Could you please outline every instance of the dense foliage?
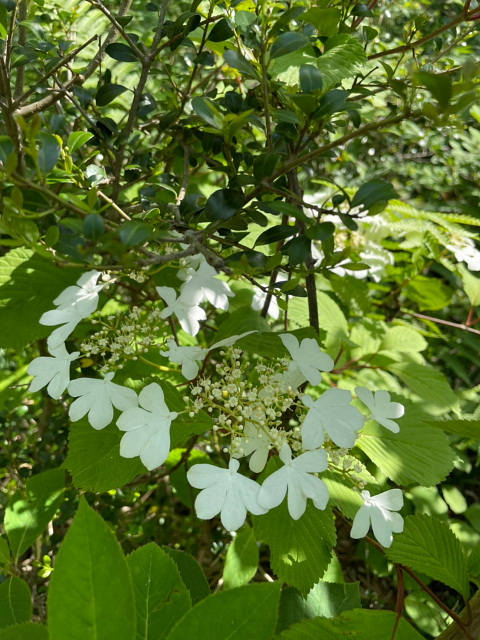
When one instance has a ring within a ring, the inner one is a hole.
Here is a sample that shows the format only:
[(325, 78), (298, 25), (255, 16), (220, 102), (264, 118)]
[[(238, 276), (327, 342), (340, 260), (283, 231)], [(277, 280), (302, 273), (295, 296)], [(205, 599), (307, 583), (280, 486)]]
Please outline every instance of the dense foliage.
[(356, 637), (360, 639), (475, 638), (479, 634), (480, 526), (477, 454), (480, 440), (478, 328), (480, 276), (478, 184), (480, 7), (476, 1), (360, 2), (353, 0), (209, 0), (144, 2), (140, 0), (0, 0), (0, 408), (3, 533), (0, 540), (0, 640), (285, 639)]

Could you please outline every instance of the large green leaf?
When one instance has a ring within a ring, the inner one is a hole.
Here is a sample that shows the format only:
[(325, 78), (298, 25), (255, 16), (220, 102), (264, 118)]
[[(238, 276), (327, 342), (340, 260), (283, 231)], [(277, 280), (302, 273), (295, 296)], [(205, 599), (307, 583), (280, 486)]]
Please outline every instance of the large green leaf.
[(391, 184), (383, 180), (373, 180), (361, 186), (355, 194), (351, 202), (352, 208), (361, 207), (372, 215), (383, 211), (387, 205), (389, 201), (398, 197), (398, 195)]
[(396, 535), (392, 547), (386, 550), (388, 558), (393, 562), (404, 564), (414, 570), (422, 572), (435, 579), (440, 581), (456, 590), (467, 599), (469, 595), (469, 587), (467, 563), (460, 541), (446, 523), (432, 516), (426, 515), (413, 515), (406, 518), (403, 533)]
[(0, 629), (16, 624), (30, 621), (32, 614), (32, 606), (30, 590), (26, 582), (15, 576), (12, 576), (0, 584)]
[(456, 434), (466, 438), (470, 438), (480, 440), (480, 420), (451, 419), (447, 420), (424, 420), (425, 424), (440, 429), (449, 433)]
[(92, 638), (99, 640), (135, 640), (135, 619), (134, 596), (130, 576), (123, 553), (114, 535), (98, 514), (87, 503), (83, 496), (80, 501), (79, 509), (58, 553), (51, 579), (48, 596), (48, 626), (51, 640), (84, 640)]
[(259, 560), (259, 551), (256, 539), (251, 529), (244, 528), (234, 538), (227, 551), (223, 576), (224, 584), (224, 588), (231, 588), (241, 586), (248, 583), (254, 576), (257, 572)]
[(271, 46), (270, 53), (270, 59), (273, 60), (273, 59), (288, 55), (307, 46), (309, 42), (308, 38), (303, 34), (296, 32), (287, 32), (280, 35)]
[[(359, 640), (388, 640), (392, 635), (397, 623), (397, 617), (396, 612), (361, 609), (357, 609), (342, 613), (339, 617), (332, 619), (319, 617), (313, 620), (305, 620), (299, 624), (294, 625), (285, 631), (279, 636), (279, 640), (338, 640), (344, 638)], [(394, 634), (395, 640), (422, 640), (422, 636), (402, 617)]]
[(441, 372), (426, 365), (408, 362), (401, 362), (389, 364), (388, 369), (400, 378), (409, 388), (414, 393), (424, 400), (433, 405), (432, 409), (438, 409), (442, 408), (450, 410), (455, 409), (458, 405), (458, 399), (448, 383), (446, 378)]
[(230, 189), (219, 189), (210, 196), (207, 201), (205, 207), (205, 213), (209, 220), (213, 221), (222, 220), (227, 220), (233, 217), (242, 207), (244, 203), (244, 197), (241, 192)]
[(388, 327), (382, 339), (381, 343), (380, 350), (404, 352), (412, 351), (417, 352), (425, 350), (428, 344), (419, 331), (409, 327), (401, 326)]
[(174, 560), (153, 542), (136, 550), (127, 557), (127, 563), (130, 573), (135, 596), (135, 605), (137, 628), (136, 640), (160, 640), (166, 637), (173, 626), (191, 607), (191, 601), (189, 592), (183, 582)]
[(257, 79), (259, 75), (255, 68), (242, 54), (237, 51), (231, 50), (226, 50), (224, 54), (224, 58), (227, 64), (231, 67), (241, 72), (241, 74), (250, 76)]
[(189, 591), (192, 604), (196, 603), (210, 595), (210, 589), (204, 573), (200, 566), (194, 558), (186, 552), (168, 547), (163, 547), (164, 552), (172, 558), (176, 565), (183, 582)]
[(338, 34), (328, 39), (325, 46), (325, 50), (322, 56), (318, 59), (317, 66), (323, 77), (323, 88), (325, 91), (342, 82), (342, 80), (353, 77), (361, 68), (365, 64), (367, 60), (363, 47), (357, 38), (348, 34)]
[(323, 292), (317, 292), (317, 300), (320, 325), (320, 329), (326, 331), (327, 335), (325, 343), (327, 348), (336, 347), (342, 342), (347, 340), (348, 330), (348, 324), (344, 314), (337, 303), (327, 294)]
[(254, 517), (254, 530), (258, 539), (263, 541), (270, 546), (271, 554), (271, 567), (280, 580), (298, 588), (304, 595), (319, 581), (323, 575), (332, 557), (332, 549), (336, 540), (334, 520), (330, 509), (322, 511), (309, 504), (303, 516), (298, 520), (294, 520), (289, 516), (286, 500), (278, 507), (271, 510), (265, 515)]
[(139, 458), (126, 459), (120, 456), (120, 441), (123, 435), (113, 423), (100, 431), (93, 429), (87, 421), (84, 419), (70, 426), (69, 447), (68, 454), (64, 464), (66, 468), (72, 475), (73, 482), (76, 487), (86, 490), (98, 492), (104, 492), (121, 487), (146, 470)]
[(0, 640), (49, 640), (48, 628), (40, 624), (28, 622), (10, 626), (10, 627), (0, 631)]
[(280, 591), (280, 582), (274, 583), (258, 583), (231, 589), (211, 595), (200, 602), (181, 619), (170, 634), (168, 640), (204, 639), (211, 638), (217, 640), (252, 640), (252, 638), (271, 638), (275, 629)]
[(379, 468), (386, 475), (397, 484), (404, 485), (415, 483), (426, 486), (434, 485), (444, 480), (453, 467), (456, 454), (450, 447), (446, 436), (438, 430), (419, 422), (410, 421), (406, 419), (399, 419), (400, 433), (394, 433), (375, 423), (371, 423), (366, 426), (356, 444)]
[(76, 269), (60, 269), (52, 262), (41, 257), (29, 249), (19, 248), (11, 251), (5, 256), (0, 259), (0, 346), (17, 348), (50, 334), (53, 329), (39, 324), (39, 320), (42, 314), (53, 307), (53, 301), (63, 289), (75, 283), (83, 271)]
[(17, 560), (47, 527), (63, 500), (65, 477), (64, 471), (59, 469), (52, 469), (36, 475), (30, 478), (26, 486), (26, 495), (18, 491), (10, 498), (5, 513), (5, 519), (4, 523), (13, 557)]

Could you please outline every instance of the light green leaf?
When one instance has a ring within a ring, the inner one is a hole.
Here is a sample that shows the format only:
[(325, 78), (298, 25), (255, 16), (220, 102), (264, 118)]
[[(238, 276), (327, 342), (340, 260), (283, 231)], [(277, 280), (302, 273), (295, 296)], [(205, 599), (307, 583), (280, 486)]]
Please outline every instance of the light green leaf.
[(252, 638), (271, 638), (275, 629), (281, 583), (258, 583), (231, 589), (211, 595), (200, 602), (181, 619), (170, 634), (167, 640), (185, 640), (189, 638), (224, 640), (252, 640)]
[(129, 569), (135, 596), (135, 606), (137, 626), (136, 640), (160, 640), (166, 637), (175, 624), (191, 607), (191, 601), (189, 593), (172, 558), (168, 555), (162, 549), (152, 542), (136, 550), (127, 557), (127, 565)]
[(353, 77), (357, 73), (358, 73), (367, 60), (364, 50), (361, 44), (354, 36), (347, 34), (339, 34), (328, 39), (325, 46), (325, 50), (322, 56), (318, 59), (317, 66), (323, 77), (323, 90), (327, 91), (342, 82), (342, 80)]
[(424, 420), (424, 422), (430, 426), (440, 429), (447, 432), (459, 435), (466, 438), (472, 438), (480, 441), (480, 420), (449, 419), (451, 420)]
[(69, 136), (67, 144), (70, 153), (74, 153), (85, 144), (94, 137), (92, 133), (87, 132), (83, 131), (72, 132)]
[(406, 518), (403, 534), (396, 535), (392, 547), (386, 550), (386, 554), (392, 562), (404, 564), (414, 570), (422, 572), (435, 579), (440, 581), (461, 593), (465, 599), (469, 597), (469, 586), (466, 559), (459, 540), (446, 523), (434, 517), (427, 515), (413, 515)]
[(121, 487), (146, 471), (139, 458), (126, 459), (120, 456), (120, 441), (123, 435), (113, 423), (100, 431), (93, 429), (87, 421), (84, 419), (70, 426), (68, 455), (64, 463), (65, 467), (72, 475), (74, 485), (79, 488), (100, 493)]
[(51, 579), (48, 596), (48, 627), (50, 634), (50, 640), (85, 640), (90, 637), (99, 640), (135, 640), (135, 619), (134, 596), (130, 576), (123, 553), (114, 535), (103, 520), (87, 503), (83, 496), (80, 501), (79, 509), (58, 553)]
[(248, 529), (242, 529), (234, 538), (228, 548), (223, 576), (224, 584), (224, 588), (228, 589), (246, 584), (253, 578), (257, 571), (259, 562), (259, 551), (256, 539), (252, 531), (249, 527)]
[(330, 8), (324, 9), (316, 7), (313, 7), (301, 15), (301, 19), (314, 25), (317, 29), (320, 35), (330, 37), (336, 34), (338, 30), (338, 25), (341, 18), (341, 11), (337, 8)]
[(334, 521), (331, 510), (322, 511), (315, 508), (312, 504), (308, 504), (304, 515), (298, 520), (294, 520), (289, 516), (286, 500), (278, 507), (271, 510), (265, 515), (254, 517), (254, 530), (258, 539), (263, 541), (270, 546), (271, 554), (271, 567), (280, 580), (298, 588), (303, 594), (307, 593), (322, 577), (332, 557), (332, 549), (336, 540)]
[(405, 295), (418, 304), (420, 310), (435, 310), (442, 309), (449, 305), (453, 296), (453, 290), (449, 287), (440, 279), (421, 275), (416, 275), (404, 289)]
[(60, 469), (52, 469), (31, 477), (28, 481), (26, 487), (26, 497), (19, 490), (10, 498), (5, 513), (5, 527), (13, 557), (17, 560), (46, 528), (61, 504), (63, 500), (65, 477), (64, 471)]
[(368, 424), (363, 430), (356, 444), (379, 468), (388, 477), (399, 485), (408, 485), (414, 483), (426, 486), (434, 485), (444, 480), (453, 467), (456, 454), (450, 447), (446, 436), (437, 430), (420, 422), (410, 421), (406, 419), (399, 419), (400, 433), (394, 433), (375, 423)]
[(48, 628), (40, 624), (27, 622), (29, 623), (20, 624), (11, 626), (4, 630), (0, 631), (0, 640), (49, 640)]
[(32, 614), (32, 603), (30, 590), (26, 582), (15, 576), (12, 576), (0, 584), (0, 629), (16, 624), (30, 621)]
[(166, 546), (162, 548), (165, 553), (170, 556), (175, 563), (180, 574), (182, 580), (184, 584), (189, 591), (192, 604), (196, 603), (210, 595), (210, 588), (204, 573), (200, 566), (192, 556), (185, 552)]
[(353, 519), (363, 503), (362, 499), (359, 492), (354, 490), (351, 483), (347, 483), (345, 476), (339, 472), (334, 470), (328, 470), (321, 474), (321, 478), (326, 484), (328, 488), (331, 501), (348, 518)]
[(347, 339), (348, 331), (348, 324), (346, 319), (338, 304), (327, 294), (323, 292), (317, 292), (317, 299), (320, 325), (320, 329), (326, 331), (327, 335), (325, 343), (327, 348), (339, 345), (339, 343)]
[(458, 399), (448, 383), (446, 378), (441, 372), (426, 365), (404, 362), (402, 363), (392, 363), (388, 365), (388, 369), (397, 376), (408, 386), (410, 390), (421, 398), (434, 405), (438, 408), (453, 409), (458, 407)]
[[(357, 609), (343, 613), (338, 617), (333, 619), (323, 618), (317, 618), (313, 620), (305, 620), (300, 624), (292, 626), (279, 636), (279, 640), (338, 640), (344, 638), (359, 640), (386, 640), (391, 638), (397, 623), (397, 617), (395, 612), (363, 609)], [(405, 619), (401, 618), (395, 633), (395, 640), (422, 640), (422, 637)]]
[(480, 303), (480, 279), (473, 275), (467, 268), (462, 265), (458, 265), (458, 269), (463, 283), (465, 292), (472, 306), (478, 306)]
[(218, 109), (213, 101), (209, 99), (201, 97), (194, 97), (191, 102), (194, 112), (206, 122), (216, 129), (222, 129), (224, 117)]
[(388, 327), (382, 340), (380, 348), (381, 350), (402, 352), (407, 352), (411, 351), (418, 352), (423, 351), (428, 345), (426, 341), (420, 333), (412, 328), (401, 326)]

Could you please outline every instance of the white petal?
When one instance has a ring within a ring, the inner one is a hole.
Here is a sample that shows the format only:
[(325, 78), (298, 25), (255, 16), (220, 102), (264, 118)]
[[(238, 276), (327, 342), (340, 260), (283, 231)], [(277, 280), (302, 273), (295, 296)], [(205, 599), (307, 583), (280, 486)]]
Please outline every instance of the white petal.
[(59, 399), (68, 387), (69, 379), (69, 366), (66, 362), (65, 371), (60, 371), (54, 376), (50, 382), (47, 387), (47, 391), (50, 396), (54, 399)]
[(363, 504), (357, 512), (355, 516), (350, 534), (351, 538), (357, 539), (362, 538), (366, 536), (370, 527), (370, 508)]
[(226, 470), (209, 464), (196, 464), (190, 468), (187, 473), (187, 478), (190, 485), (199, 489), (204, 489), (218, 483), (226, 483)]
[(384, 517), (383, 512), (378, 508), (372, 505), (370, 514), (373, 532), (375, 537), (378, 541), (381, 544), (385, 547), (390, 547), (392, 543), (393, 539), (392, 531)]
[(287, 490), (287, 468), (283, 468), (276, 471), (265, 480), (262, 485), (257, 499), (260, 506), (270, 509), (278, 506), (284, 500)]
[(302, 474), (300, 481), (301, 490), (306, 497), (312, 499), (316, 508), (323, 510), (326, 508), (330, 497), (327, 486), (320, 478), (309, 474)]
[(360, 400), (364, 403), (371, 412), (375, 405), (373, 393), (369, 389), (362, 387), (355, 387), (355, 393)]
[(298, 340), (294, 335), (286, 333), (287, 334), (280, 334), (279, 337), (282, 341), (285, 347), (289, 352), (293, 359), (296, 359), (296, 355), (298, 354), (299, 348), (299, 344)]
[(170, 287), (160, 286), (155, 288), (159, 296), (170, 306), (175, 302), (177, 295), (175, 289)]
[(400, 430), (400, 428), (398, 424), (392, 420), (385, 418), (381, 418), (380, 420), (377, 416), (377, 418), (375, 418), (379, 423), (387, 429), (394, 433), (398, 433)]
[(116, 423), (118, 428), (123, 431), (134, 431), (148, 424), (151, 418), (151, 414), (143, 409), (136, 407), (128, 409), (121, 414)]
[(256, 515), (260, 515), (266, 513), (267, 509), (261, 506), (258, 502), (258, 495), (261, 487), (258, 483), (251, 479), (245, 477), (238, 474), (235, 480), (235, 486), (238, 491), (239, 498), (243, 503), (248, 511)]
[(328, 457), (326, 451), (322, 449), (316, 449), (318, 450), (308, 451), (295, 458), (292, 464), (294, 469), (307, 473), (311, 473), (324, 471), (328, 466)]
[(235, 335), (220, 341), (212, 345), (209, 350), (212, 350), (216, 348), (228, 346), (232, 346), (234, 344), (239, 340), (253, 333), (257, 333), (257, 330), (251, 330), (238, 335)]
[(84, 395), (77, 398), (71, 405), (69, 409), (69, 416), (73, 423), (77, 421), (87, 414), (91, 406), (91, 402), (89, 397)]
[(322, 377), (318, 369), (311, 365), (301, 363), (299, 364), (301, 372), (304, 376), (312, 386), (316, 386), (320, 384)]
[(97, 430), (101, 430), (111, 423), (113, 419), (114, 413), (112, 404), (108, 396), (98, 396), (93, 399), (90, 410), (88, 414), (88, 419), (92, 427)]
[(324, 429), (321, 423), (319, 413), (315, 408), (311, 408), (307, 414), (301, 426), (302, 440), (303, 449), (318, 449), (324, 442), (325, 434)]
[(102, 382), (100, 380), (93, 378), (78, 378), (78, 379), (71, 381), (68, 387), (69, 394), (75, 397), (82, 396), (94, 392), (97, 387), (98, 382)]
[[(252, 472), (256, 473), (260, 473), (264, 469), (267, 462), (269, 450), (268, 445), (266, 446), (257, 448), (252, 455), (249, 461), (249, 467)], [(245, 449), (245, 445), (243, 448)]]
[(245, 521), (247, 513), (246, 508), (236, 490), (230, 488), (230, 490), (227, 494), (220, 515), (222, 523), (226, 530), (230, 531), (234, 531), (241, 527)]
[(136, 393), (133, 389), (112, 383), (108, 385), (110, 398), (113, 405), (119, 410), (124, 411), (132, 407), (138, 406), (138, 397)]
[(228, 484), (224, 483), (225, 484), (216, 484), (202, 490), (197, 497), (195, 501), (195, 510), (198, 517), (202, 519), (211, 519), (221, 511), (224, 505), (226, 499)]
[(164, 463), (168, 456), (170, 451), (170, 438), (169, 429), (163, 428), (151, 437), (146, 445), (141, 449), (140, 458), (142, 462), (149, 471), (160, 466)]
[(403, 494), (401, 490), (396, 488), (397, 489), (392, 489), (377, 495), (370, 498), (370, 502), (384, 509), (392, 511), (396, 511), (400, 510), (403, 506)]
[(143, 448), (148, 442), (150, 435), (149, 430), (145, 429), (144, 430), (132, 431), (125, 433), (122, 438), (120, 444), (120, 456), (127, 458), (132, 458), (140, 455)]
[(294, 520), (298, 520), (306, 510), (307, 500), (301, 489), (300, 475), (294, 472), (289, 474), (288, 481), (288, 493), (287, 502), (290, 515)]
[(141, 407), (153, 413), (159, 412), (164, 413), (168, 412), (168, 408), (164, 400), (164, 394), (162, 389), (159, 384), (154, 382), (148, 385), (142, 389), (139, 395), (139, 403)]
[(182, 373), (184, 377), (188, 380), (193, 380), (197, 376), (199, 371), (199, 367), (198, 363), (194, 360), (184, 360), (182, 367)]

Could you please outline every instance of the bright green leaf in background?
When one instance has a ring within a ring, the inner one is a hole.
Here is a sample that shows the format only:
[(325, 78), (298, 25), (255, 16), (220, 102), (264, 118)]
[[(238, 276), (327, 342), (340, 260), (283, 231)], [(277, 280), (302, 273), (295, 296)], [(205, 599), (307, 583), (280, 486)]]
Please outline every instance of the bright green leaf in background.
[(229, 545), (225, 561), (225, 566), (223, 576), (224, 587), (225, 589), (241, 586), (248, 583), (255, 575), (257, 571), (259, 562), (259, 551), (256, 539), (252, 530), (248, 528), (240, 530)]

